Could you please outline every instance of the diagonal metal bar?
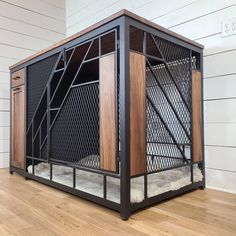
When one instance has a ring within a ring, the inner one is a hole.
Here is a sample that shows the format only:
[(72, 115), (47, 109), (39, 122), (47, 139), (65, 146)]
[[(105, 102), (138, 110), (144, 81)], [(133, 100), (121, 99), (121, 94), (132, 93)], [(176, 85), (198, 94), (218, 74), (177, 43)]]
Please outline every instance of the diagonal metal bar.
[[(37, 111), (42, 99), (43, 99), (44, 93), (45, 93), (47, 89), (47, 85), (46, 85), (44, 90), (43, 91), (40, 100), (39, 98), (39, 102), (32, 117), (31, 122), (30, 121), (29, 126), (26, 132), (27, 135), (29, 131), (32, 123)], [(62, 54), (63, 53), (59, 53), (57, 60), (54, 66), (53, 67), (53, 68), (50, 74), (48, 82), (49, 81), (50, 81), (54, 74), (54, 70), (55, 71), (58, 64), (61, 56)]]
[(51, 130), (61, 110), (68, 95), (71, 90), (71, 89), (73, 86), (73, 84), (79, 73), (85, 60), (85, 58), (86, 58), (89, 51), (94, 41), (93, 39), (90, 43), (90, 44), (86, 52), (80, 65), (74, 77), (68, 90), (61, 104), (55, 117), (53, 122), (50, 127), (50, 131)]
[(173, 111), (176, 117), (184, 131), (189, 140), (191, 141), (191, 137), (179, 116), (175, 108), (170, 100), (168, 95), (156, 76), (148, 59), (146, 58), (147, 63), (148, 67), (150, 70), (152, 74), (153, 75), (156, 82), (160, 88), (169, 104)]
[(182, 94), (180, 89), (174, 78), (174, 77), (169, 67), (169, 66), (166, 61), (159, 46), (156, 41), (153, 35), (151, 34), (152, 39), (161, 56), (164, 59), (163, 62), (166, 68), (169, 75), (170, 75), (171, 79), (173, 82), (180, 96), (183, 101), (183, 102), (190, 113), (190, 109), (183, 95)]
[(174, 136), (170, 130), (168, 126), (165, 122), (165, 121), (160, 113), (153, 102), (148, 94), (146, 96), (152, 107), (153, 108), (160, 119), (165, 128), (171, 137), (173, 141), (177, 147), (183, 157), (183, 158), (187, 163), (189, 162), (186, 156), (182, 150)]

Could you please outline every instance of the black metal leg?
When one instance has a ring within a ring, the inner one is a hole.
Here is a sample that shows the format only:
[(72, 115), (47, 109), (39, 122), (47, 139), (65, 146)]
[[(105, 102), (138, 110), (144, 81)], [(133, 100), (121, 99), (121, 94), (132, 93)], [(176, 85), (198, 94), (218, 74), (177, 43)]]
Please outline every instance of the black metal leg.
[(120, 62), (120, 130), (121, 150), (120, 155), (121, 167), (120, 190), (121, 207), (120, 208), (120, 215), (123, 220), (128, 220), (131, 213), (130, 194), (130, 115), (129, 117), (130, 111), (130, 100), (129, 102), (130, 95), (130, 91), (129, 86), (130, 88), (129, 73), (129, 26), (126, 20), (123, 16), (123, 20), (120, 29), (120, 59), (119, 64)]

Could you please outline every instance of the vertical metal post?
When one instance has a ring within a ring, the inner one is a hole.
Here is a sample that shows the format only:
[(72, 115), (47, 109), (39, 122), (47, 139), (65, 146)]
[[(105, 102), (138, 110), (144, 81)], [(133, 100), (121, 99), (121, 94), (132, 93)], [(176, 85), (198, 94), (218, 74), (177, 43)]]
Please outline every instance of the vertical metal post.
[(190, 154), (191, 162), (190, 169), (191, 175), (190, 180), (193, 184), (194, 179), (193, 178), (193, 138), (194, 140), (193, 133), (193, 123), (192, 102), (192, 92), (193, 94), (192, 87), (192, 50), (190, 50), (189, 55), (189, 65), (190, 81), (190, 88), (191, 94), (190, 99), (191, 97), (190, 116), (190, 133), (191, 141), (190, 139), (191, 144), (190, 149)]
[(129, 25), (127, 22), (127, 17), (123, 16), (121, 21), (120, 28), (120, 58), (119, 62), (120, 66), (120, 140), (121, 144), (120, 159), (121, 164), (120, 191), (120, 214), (122, 219), (127, 220), (129, 217), (131, 212), (130, 191), (130, 85), (129, 62)]
[(203, 73), (203, 49), (200, 54), (200, 63), (201, 79), (201, 94), (202, 110), (202, 128), (201, 126), (202, 130), (202, 166), (203, 180), (203, 184), (202, 188), (204, 189), (206, 184), (205, 175), (205, 149), (204, 132), (204, 90)]
[(73, 168), (73, 188), (76, 188), (76, 168)]

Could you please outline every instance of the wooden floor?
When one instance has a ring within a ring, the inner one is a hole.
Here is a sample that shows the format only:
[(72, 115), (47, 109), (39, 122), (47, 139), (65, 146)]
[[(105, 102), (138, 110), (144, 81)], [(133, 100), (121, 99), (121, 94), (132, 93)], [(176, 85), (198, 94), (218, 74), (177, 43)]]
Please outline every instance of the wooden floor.
[(119, 217), (118, 213), (71, 195), (54, 189), (33, 181), (26, 181), (22, 177), (8, 174), (8, 170), (4, 169), (0, 169), (0, 236), (8, 235), (37, 236), (42, 236), (58, 235), (62, 236), (83, 235), (118, 235), (123, 236), (134, 235), (178, 235), (182, 236), (199, 235), (218, 235), (222, 236), (231, 235), (236, 235), (236, 195), (210, 190), (197, 190), (142, 211), (133, 215), (129, 221), (122, 221)]

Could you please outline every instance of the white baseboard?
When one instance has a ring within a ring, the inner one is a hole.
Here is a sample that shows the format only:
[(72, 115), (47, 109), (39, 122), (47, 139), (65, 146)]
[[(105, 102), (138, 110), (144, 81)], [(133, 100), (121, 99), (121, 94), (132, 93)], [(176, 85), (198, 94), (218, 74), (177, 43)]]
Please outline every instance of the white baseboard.
[(211, 186), (206, 186), (206, 188), (220, 191), (229, 193), (236, 194), (236, 191), (232, 191), (234, 190), (220, 188)]

